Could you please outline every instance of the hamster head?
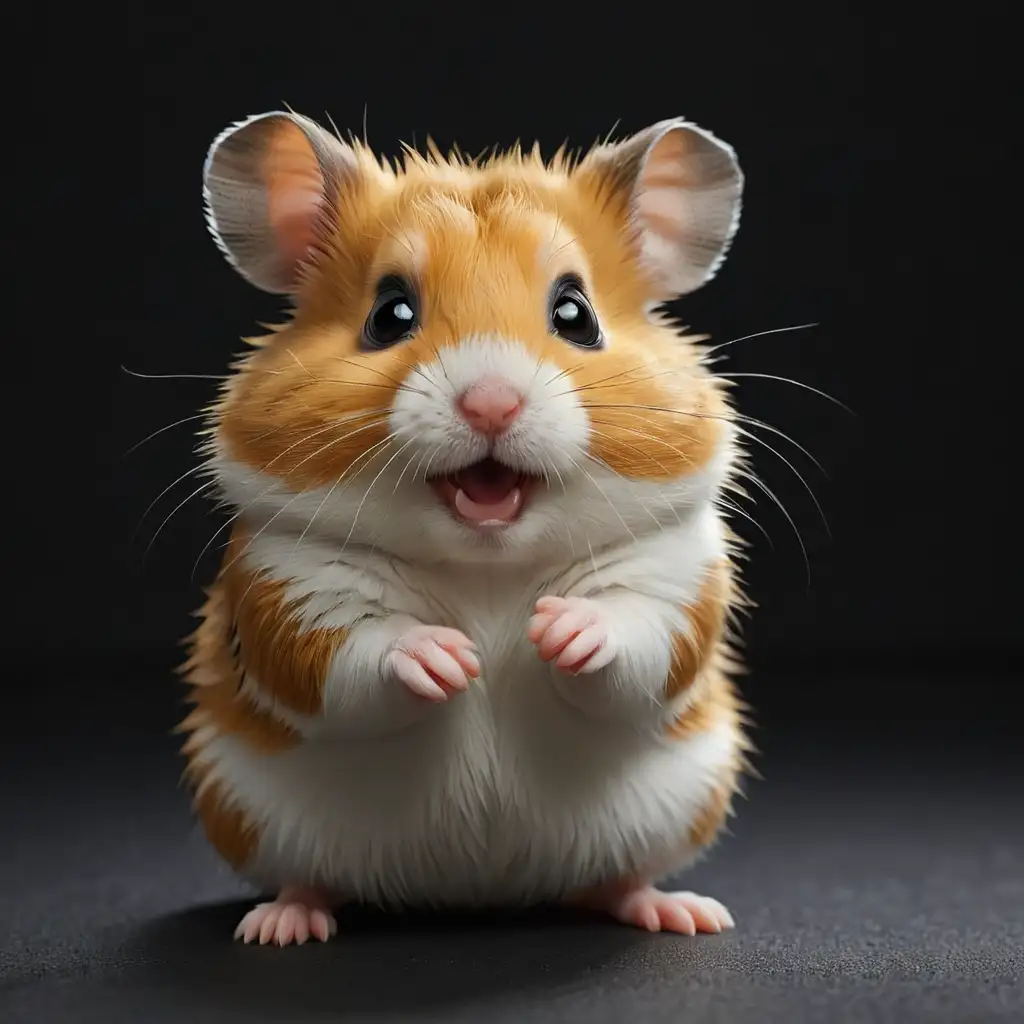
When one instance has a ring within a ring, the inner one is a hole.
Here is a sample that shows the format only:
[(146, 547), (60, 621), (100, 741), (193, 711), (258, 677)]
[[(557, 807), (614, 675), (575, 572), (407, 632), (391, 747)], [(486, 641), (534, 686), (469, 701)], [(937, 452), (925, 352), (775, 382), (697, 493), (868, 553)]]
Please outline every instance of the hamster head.
[(735, 435), (723, 387), (705, 367), (697, 339), (682, 337), (656, 311), (658, 304), (698, 288), (716, 272), (737, 227), (743, 178), (731, 148), (686, 121), (664, 121), (620, 143), (598, 145), (579, 161), (516, 151), (482, 161), (407, 151), (400, 167), (378, 159), (359, 143), (344, 143), (302, 116), (276, 111), (249, 119), (218, 136), (207, 157), (204, 188), (210, 230), (232, 265), (255, 286), (292, 297), (293, 315), (243, 357), (214, 410), (209, 461), (226, 499), (252, 521), (300, 537), (313, 536), (423, 560), (527, 562), (594, 550), (676, 522), (717, 495), (731, 464)]

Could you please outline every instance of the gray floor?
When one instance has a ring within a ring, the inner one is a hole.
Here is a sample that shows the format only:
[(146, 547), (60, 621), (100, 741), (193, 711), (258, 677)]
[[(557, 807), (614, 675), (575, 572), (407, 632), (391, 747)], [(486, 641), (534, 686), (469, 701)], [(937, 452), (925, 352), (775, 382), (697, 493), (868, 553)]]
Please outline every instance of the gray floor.
[(898, 732), (864, 747), (855, 730), (809, 743), (809, 733), (762, 736), (764, 781), (753, 783), (730, 835), (685, 884), (721, 897), (736, 912), (737, 931), (714, 937), (651, 936), (590, 918), (545, 912), (515, 916), (391, 918), (362, 910), (342, 914), (340, 936), (329, 945), (283, 950), (233, 945), (229, 935), (251, 896), (218, 865), (190, 824), (171, 744), (146, 720), (116, 727), (67, 720), (43, 742), (19, 729), (5, 732), (0, 795), (0, 1018), (8, 1024), (88, 1021), (191, 1024), (276, 1021), (615, 1022), (686, 1022), (1005, 1021), (1024, 1020), (1024, 804), (1013, 739), (964, 747), (953, 723), (927, 737), (928, 756), (915, 754)]

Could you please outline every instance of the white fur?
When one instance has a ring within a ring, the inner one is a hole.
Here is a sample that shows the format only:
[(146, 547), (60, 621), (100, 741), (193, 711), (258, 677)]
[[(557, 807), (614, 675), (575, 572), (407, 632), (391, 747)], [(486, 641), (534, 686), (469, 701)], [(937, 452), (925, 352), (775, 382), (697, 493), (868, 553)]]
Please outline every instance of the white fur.
[[(526, 901), (557, 897), (576, 887), (632, 871), (658, 874), (684, 866), (695, 854), (686, 844), (687, 827), (706, 805), (716, 781), (733, 756), (737, 738), (726, 725), (690, 740), (664, 739), (662, 726), (673, 709), (661, 706), (657, 695), (667, 672), (669, 630), (687, 626), (680, 606), (698, 595), (701, 571), (723, 551), (711, 509), (686, 526), (650, 536), (603, 557), (596, 565), (571, 565), (554, 574), (500, 569), (484, 578), (470, 566), (440, 574), (375, 554), (348, 554), (335, 566), (333, 549), (318, 543), (306, 546), (300, 559), (288, 561), (289, 547), (262, 537), (246, 558), (278, 575), (288, 563), (292, 595), (317, 594), (319, 610), (305, 625), (352, 625), (354, 607), (375, 607), (398, 614), (356, 623), (328, 673), (322, 717), (286, 716), (307, 735), (301, 746), (280, 756), (259, 755), (231, 736), (215, 739), (202, 754), (215, 777), (264, 830), (258, 856), (249, 869), (254, 879), (271, 887), (296, 882), (326, 885), (347, 896), (389, 902)], [(535, 599), (543, 594), (601, 595), (608, 586), (626, 588), (614, 600), (615, 622), (652, 624), (654, 628), (622, 631), (618, 653), (608, 669), (573, 681), (596, 695), (620, 692), (616, 714), (605, 717), (582, 713), (554, 686), (555, 670), (540, 660), (524, 634)], [(415, 700), (398, 682), (381, 677), (380, 665), (392, 639), (413, 621), (459, 627), (478, 644), (484, 673), (468, 692), (438, 706)]]
[[(607, 546), (619, 544), (651, 530), (675, 525), (716, 498), (731, 463), (734, 434), (725, 424), (720, 448), (704, 469), (671, 482), (626, 479), (588, 457), (589, 423), (569, 377), (554, 364), (540, 363), (523, 345), (497, 337), (472, 337), (442, 351), (432, 362), (420, 365), (394, 400), (389, 426), (395, 438), (363, 461), (357, 472), (332, 486), (295, 494), (275, 480), (237, 463), (215, 443), (211, 464), (226, 499), (244, 512), (256, 529), (291, 537), (301, 550), (309, 538), (319, 536), (344, 545), (374, 547), (417, 563), (553, 564), (567, 557), (576, 562)], [(515, 467), (548, 475), (550, 486), (535, 493), (528, 513), (498, 536), (484, 537), (453, 519), (423, 483), (423, 477), (460, 468), (487, 455), (487, 442), (472, 432), (454, 411), (454, 397), (472, 382), (488, 372), (501, 375), (522, 389), (527, 399), (522, 415), (496, 446), (494, 456)]]
[[(556, 467), (564, 474), (534, 500), (497, 546), (478, 541), (449, 515), (401, 458), (373, 466), (354, 484), (297, 496), (219, 452), (213, 460), (224, 494), (244, 512), (254, 532), (244, 555), (249, 567), (288, 582), (287, 598), (304, 599), (301, 628), (334, 627), (350, 631), (327, 672), (323, 715), (304, 717), (274, 706), (251, 678), (245, 689), (303, 734), (301, 746), (279, 755), (260, 755), (232, 736), (213, 738), (201, 755), (214, 778), (263, 830), (259, 849), (248, 871), (261, 885), (320, 884), (349, 897), (392, 903), (526, 902), (560, 897), (574, 888), (629, 873), (661, 876), (693, 860), (686, 833), (734, 756), (739, 738), (727, 722), (689, 739), (667, 738), (665, 723), (681, 708), (663, 703), (671, 632), (691, 628), (682, 608), (697, 599), (707, 569), (727, 552), (714, 500), (732, 457), (730, 435), (706, 469), (670, 485), (628, 481), (585, 458), (588, 429), (584, 412), (558, 368), (538, 364), (521, 346), (497, 339), (469, 339), (414, 376), (417, 389), (397, 396), (390, 426), (414, 456), (452, 470), (485, 455), (485, 446), (452, 413), (452, 396), (483, 373), (502, 373), (527, 394), (526, 410), (496, 454), (524, 468)], [(415, 623), (458, 628), (478, 645), (483, 672), (467, 692), (438, 705), (419, 700), (383, 672), (384, 659), (397, 636)], [(569, 681), (540, 659), (525, 633), (537, 598), (548, 594), (591, 598), (604, 607), (614, 625), (616, 654), (606, 668)]]

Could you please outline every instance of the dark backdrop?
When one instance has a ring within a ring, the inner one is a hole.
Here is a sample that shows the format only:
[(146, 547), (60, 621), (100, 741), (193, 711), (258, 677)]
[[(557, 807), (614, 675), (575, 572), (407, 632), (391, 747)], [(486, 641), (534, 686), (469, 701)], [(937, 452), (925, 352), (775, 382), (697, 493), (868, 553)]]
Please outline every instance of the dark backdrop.
[[(753, 3), (744, 7), (695, 5), (606, 25), (568, 10), (538, 18), (503, 7), (450, 18), (434, 8), (321, 12), (240, 19), (187, 12), (149, 15), (143, 40), (90, 61), (95, 78), (107, 87), (111, 117), (71, 116), (76, 171), (62, 157), (49, 167), (79, 213), (100, 223), (76, 233), (63, 272), (69, 291), (37, 301), (35, 341), (27, 353), (52, 399), (38, 429), (59, 433), (57, 464), (28, 445), (13, 453), (40, 502), (12, 499), (7, 564), (23, 595), (1, 621), (8, 658), (86, 664), (169, 666), (217, 560), (216, 546), (192, 568), (219, 521), (188, 476), (151, 501), (194, 464), (195, 420), (170, 427), (208, 403), (242, 337), (281, 315), (282, 303), (247, 286), (225, 263), (205, 231), (200, 170), (208, 143), (226, 124), (282, 104), (361, 133), (386, 154), (428, 135), (471, 151), (536, 138), (549, 153), (564, 139), (582, 147), (614, 127), (623, 134), (678, 113), (708, 127), (737, 148), (748, 180), (741, 232), (719, 277), (678, 306), (683, 321), (719, 342), (775, 330), (730, 346), (721, 370), (784, 376), (829, 393), (853, 409), (853, 416), (805, 388), (772, 379), (742, 378), (740, 408), (794, 438), (820, 460), (824, 474), (785, 439), (762, 434), (806, 480), (823, 507), (831, 535), (795, 472), (766, 448), (755, 447), (755, 466), (794, 521), (761, 494), (754, 512), (775, 545), (739, 521), (753, 545), (747, 580), (759, 607), (747, 628), (748, 657), (755, 667), (803, 684), (817, 673), (874, 668), (946, 673), (968, 666), (1009, 667), (1020, 653), (1019, 546), (1014, 539), (1009, 488), (1016, 486), (1008, 429), (1016, 348), (1005, 312), (1010, 263), (990, 251), (999, 233), (997, 176), (1010, 144), (988, 130), (968, 81), (987, 62), (968, 14), (956, 26), (923, 28), (894, 14), (877, 26), (846, 5), (790, 4), (785, 15)], [(199, 375), (154, 380), (128, 375), (133, 373)]]
[[(1018, 534), (1019, 284), (1013, 231), (1015, 118), (1004, 116), (1020, 55), (999, 52), (1016, 37), (980, 4), (958, 7), (754, 1), (710, 4), (430, 5), (177, 5), (136, 17), (91, 6), (49, 15), (43, 4), (13, 9), (5, 22), (8, 64), (17, 77), (5, 111), (3, 432), (4, 598), (0, 632), (0, 1020), (203, 1022), (328, 1019), (674, 1021), (1020, 1021), (1024, 838), (1020, 808), (1021, 548)], [(344, 924), (336, 943), (282, 954), (229, 946), (228, 935), (253, 895), (230, 878), (190, 827), (171, 728), (183, 693), (170, 672), (218, 552), (192, 565), (220, 522), (186, 478), (146, 507), (191, 466), (196, 414), (257, 321), (279, 319), (281, 304), (245, 285), (219, 256), (202, 222), (201, 169), (208, 142), (231, 121), (284, 104), (361, 133), (386, 154), (429, 134), (470, 151), (537, 137), (547, 151), (684, 114), (736, 146), (749, 181), (741, 232), (719, 278), (679, 306), (683, 321), (719, 341), (816, 323), (731, 344), (723, 370), (788, 377), (836, 396), (854, 415), (792, 383), (742, 377), (740, 406), (809, 448), (828, 476), (780, 436), (765, 435), (813, 487), (832, 529), (830, 537), (797, 476), (768, 449), (754, 449), (756, 467), (788, 511), (807, 549), (810, 581), (793, 528), (766, 497), (754, 511), (775, 544), (739, 522), (752, 544), (748, 581), (758, 605), (745, 633), (763, 784), (753, 781), (722, 846), (682, 884), (723, 897), (737, 913), (737, 932), (694, 942), (544, 918), (451, 927), (443, 921)]]

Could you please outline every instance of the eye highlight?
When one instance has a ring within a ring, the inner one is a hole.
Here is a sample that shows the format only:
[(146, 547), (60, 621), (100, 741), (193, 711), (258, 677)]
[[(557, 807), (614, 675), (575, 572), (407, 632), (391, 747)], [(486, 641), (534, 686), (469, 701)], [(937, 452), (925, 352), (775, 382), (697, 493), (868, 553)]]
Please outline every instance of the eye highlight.
[(549, 305), (549, 322), (552, 333), (577, 347), (594, 349), (603, 347), (603, 338), (596, 315), (584, 292), (581, 281), (573, 275), (568, 275), (558, 280), (552, 289)]
[(364, 349), (379, 350), (388, 348), (412, 336), (420, 325), (418, 305), (414, 290), (408, 282), (397, 276), (383, 278), (378, 286), (376, 299), (364, 324), (361, 341)]

